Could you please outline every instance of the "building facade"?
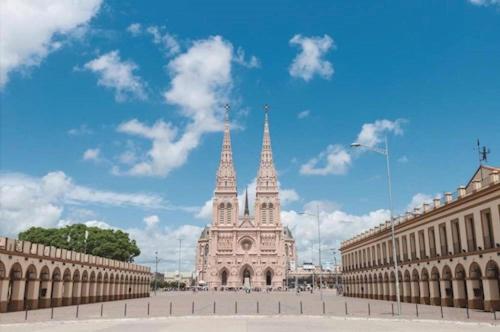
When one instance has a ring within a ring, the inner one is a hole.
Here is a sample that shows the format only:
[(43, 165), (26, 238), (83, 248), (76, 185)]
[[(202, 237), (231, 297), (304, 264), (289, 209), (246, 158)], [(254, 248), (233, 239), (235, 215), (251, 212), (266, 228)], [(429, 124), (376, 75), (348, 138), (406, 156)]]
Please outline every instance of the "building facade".
[(296, 261), (295, 242), (289, 229), (281, 224), (280, 215), (280, 205), (278, 181), (273, 161), (267, 111), (266, 111), (260, 163), (256, 183), (256, 193), (253, 216), (250, 215), (248, 203), (248, 193), (245, 194), (245, 204), (242, 216), (240, 216), (238, 198), (236, 176), (233, 160), (228, 115), (226, 111), (224, 134), (220, 162), (216, 177), (216, 185), (212, 205), (213, 212), (211, 225), (203, 230), (197, 244), (196, 271), (198, 284), (207, 286), (212, 289), (219, 288), (238, 288), (242, 287), (253, 288), (263, 288), (268, 287), (276, 289), (283, 288), (289, 266)]
[[(425, 204), (404, 216), (395, 218), (395, 238), (400, 300), (406, 302), (461, 307), (468, 307), (472, 309), (500, 310), (500, 277), (499, 273), (500, 259), (500, 189), (499, 168), (481, 166), (466, 186), (462, 186), (454, 193), (445, 193), (443, 198), (435, 198), (432, 204)], [(390, 222), (386, 222), (341, 244), (344, 291), (345, 296), (351, 296), (396, 301), (396, 284)]]
[(0, 312), (26, 310), (124, 299), (149, 296), (150, 268), (131, 263), (123, 262), (44, 245), (2, 237), (0, 237)]

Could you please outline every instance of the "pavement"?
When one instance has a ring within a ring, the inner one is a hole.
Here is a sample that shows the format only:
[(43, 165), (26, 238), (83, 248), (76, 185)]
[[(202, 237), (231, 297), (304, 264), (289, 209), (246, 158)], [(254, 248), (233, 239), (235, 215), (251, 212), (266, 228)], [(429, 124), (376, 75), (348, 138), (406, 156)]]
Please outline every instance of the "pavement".
[(140, 318), (91, 320), (79, 321), (60, 321), (12, 324), (3, 325), (4, 329), (13, 332), (31, 331), (46, 332), (70, 331), (75, 332), (100, 331), (112, 332), (151, 331), (170, 331), (181, 332), (188, 331), (221, 332), (229, 331), (234, 332), (287, 332), (306, 331), (310, 332), (323, 331), (351, 331), (361, 329), (376, 332), (403, 331), (414, 332), (430, 329), (434, 331), (453, 332), (457, 331), (466, 332), (470, 331), (479, 332), (496, 332), (500, 329), (492, 324), (473, 322), (461, 322), (426, 320), (418, 320), (363, 318), (346, 318), (331, 316), (215, 316), (209, 317), (194, 316), (186, 317)]
[(500, 311), (498, 319), (491, 313), (478, 310), (468, 310), (460, 308), (441, 307), (402, 303), (402, 315), (398, 317), (396, 304), (388, 301), (371, 300), (338, 296), (332, 291), (324, 291), (322, 297), (317, 291), (313, 294), (306, 292), (298, 294), (294, 292), (255, 292), (248, 294), (241, 292), (209, 292), (161, 292), (148, 298), (134, 299), (46, 309), (0, 314), (0, 331), (7, 327), (11, 331), (96, 331), (135, 331), (144, 329), (158, 331), (191, 331), (200, 329), (204, 332), (229, 330), (234, 331), (301, 331), (306, 329), (310, 332), (331, 329), (338, 331), (366, 328), (371, 331), (410, 331), (430, 327), (440, 331), (456, 330), (459, 325), (461, 330), (474, 329), (489, 330), (491, 326), (500, 331)]

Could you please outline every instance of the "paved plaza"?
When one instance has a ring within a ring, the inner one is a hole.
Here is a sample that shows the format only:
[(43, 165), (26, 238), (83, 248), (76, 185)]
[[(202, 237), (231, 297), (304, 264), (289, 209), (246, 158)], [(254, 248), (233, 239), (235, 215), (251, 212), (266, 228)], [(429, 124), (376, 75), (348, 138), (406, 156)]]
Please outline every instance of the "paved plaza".
[(312, 323), (311, 328), (319, 330), (330, 327), (368, 326), (367, 319), (374, 324), (371, 328), (398, 330), (402, 323), (409, 331), (419, 329), (428, 324), (439, 324), (439, 330), (445, 330), (451, 326), (452, 322), (465, 324), (460, 326), (461, 330), (481, 328), (488, 330), (489, 325), (498, 328), (500, 320), (496, 321), (493, 313), (471, 310), (467, 313), (466, 309), (443, 307), (443, 318), (441, 318), (441, 307), (403, 303), (401, 317), (392, 314), (398, 309), (391, 302), (353, 298), (338, 296), (332, 291), (325, 291), (321, 300), (319, 292), (312, 293), (276, 292), (255, 292), (248, 294), (241, 292), (208, 292), (162, 292), (147, 298), (132, 299), (119, 301), (62, 307), (21, 312), (16, 312), (0, 314), (0, 324), (12, 331), (38, 330), (43, 331), (46, 327), (64, 330), (70, 328), (75, 331), (86, 331), (95, 328), (112, 331), (123, 330), (124, 326), (132, 331), (144, 325), (159, 330), (164, 328), (170, 330), (174, 326), (183, 327), (186, 331), (199, 325), (204, 321), (196, 318), (214, 319), (214, 326), (209, 324), (202, 326), (206, 330), (218, 326), (226, 327), (233, 326), (237, 331), (245, 326), (250, 330), (261, 330), (262, 325), (270, 328), (276, 324), (281, 328), (289, 324), (278, 324), (278, 322), (289, 322), (291, 327), (299, 330), (307, 324)]

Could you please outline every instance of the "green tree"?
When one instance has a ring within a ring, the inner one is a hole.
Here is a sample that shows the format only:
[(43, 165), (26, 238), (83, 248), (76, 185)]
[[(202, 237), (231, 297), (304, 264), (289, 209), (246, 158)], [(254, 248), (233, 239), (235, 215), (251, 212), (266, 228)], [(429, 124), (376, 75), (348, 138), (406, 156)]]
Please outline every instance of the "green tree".
[[(19, 233), (18, 237), (19, 239), (41, 244), (54, 246), (60, 248), (83, 252), (94, 255), (127, 262), (133, 262), (134, 257), (136, 257), (141, 253), (135, 241), (129, 238), (129, 234), (120, 230), (104, 229), (93, 227), (88, 227), (83, 224), (74, 224), (61, 228), (51, 228), (33, 227), (23, 232)], [(85, 234), (88, 230), (88, 237), (85, 241)]]

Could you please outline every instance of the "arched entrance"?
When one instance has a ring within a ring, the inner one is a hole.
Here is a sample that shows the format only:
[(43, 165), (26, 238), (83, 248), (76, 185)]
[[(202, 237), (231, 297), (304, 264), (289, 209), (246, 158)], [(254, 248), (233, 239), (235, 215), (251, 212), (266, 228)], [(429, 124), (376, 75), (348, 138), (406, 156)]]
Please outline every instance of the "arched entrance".
[(245, 288), (250, 288), (252, 287), (253, 277), (253, 271), (250, 266), (244, 266), (241, 271), (242, 285)]
[(7, 305), (8, 311), (17, 311), (23, 309), (23, 294), (21, 293), (24, 289), (22, 284), (23, 282), (22, 278), (23, 278), (22, 268), (20, 264), (16, 263), (11, 267), (9, 275), (9, 282), (7, 292)]
[(63, 279), (63, 294), (62, 305), (64, 306), (71, 305), (72, 292), (72, 288), (73, 284), (71, 273), (69, 269), (64, 270)]
[(412, 298), (411, 283), (411, 278), (410, 273), (407, 269), (404, 273), (404, 302), (411, 303)]
[(265, 274), (266, 282), (266, 286), (270, 287), (271, 285), (272, 287), (272, 282), (273, 274), (271, 270), (269, 269), (268, 269)]
[(431, 279), (429, 285), (430, 299), (430, 303), (433, 305), (441, 305), (441, 294), (440, 279), (440, 275), (438, 270), (435, 266), (431, 271)]
[(52, 274), (51, 293), (50, 298), (51, 296), (51, 306), (56, 307), (61, 305), (62, 301), (62, 279), (60, 269), (57, 267), (53, 270)]
[(441, 301), (443, 306), (453, 306), (454, 304), (454, 294), (452, 282), (452, 274), (451, 270), (449, 266), (444, 266), (441, 281)]
[(484, 309), (487, 311), (495, 310), (496, 311), (500, 310), (500, 277), (499, 268), (497, 263), (491, 260), (487, 263), (485, 273), (485, 277), (483, 281), (485, 300), (484, 305)]
[(458, 264), (455, 269), (454, 289), (456, 289), (456, 293), (454, 297), (454, 307), (467, 307), (468, 297), (466, 275), (464, 267), (460, 264)]
[(412, 303), (420, 303), (420, 280), (418, 271), (415, 268), (412, 272)]
[(468, 285), (468, 304), (469, 308), (474, 309), (484, 309), (484, 292), (482, 280), (482, 273), (480, 267), (477, 263), (472, 263), (469, 269), (469, 277), (467, 281)]
[(79, 270), (75, 270), (75, 271), (73, 274), (72, 296), (72, 303), (73, 305), (80, 304), (80, 299), (81, 301), (80, 294), (80, 289), (81, 285), (80, 278), (80, 274)]
[(38, 309), (38, 288), (39, 284), (37, 278), (37, 273), (36, 269), (34, 265), (30, 265), (26, 271), (24, 296), (23, 301), (25, 310)]
[(226, 269), (224, 269), (221, 274), (221, 286), (227, 286), (228, 278), (228, 273)]

